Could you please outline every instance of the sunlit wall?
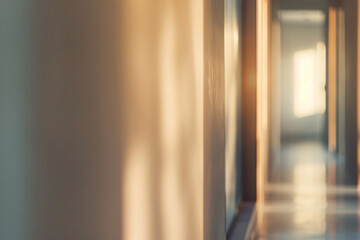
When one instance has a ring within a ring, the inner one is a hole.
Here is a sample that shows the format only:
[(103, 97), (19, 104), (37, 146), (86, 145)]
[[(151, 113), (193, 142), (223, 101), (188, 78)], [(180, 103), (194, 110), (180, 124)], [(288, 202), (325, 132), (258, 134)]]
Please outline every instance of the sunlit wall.
[[(226, 230), (233, 218), (240, 198), (238, 146), (239, 122), (239, 77), (240, 55), (239, 24), (240, 0), (226, 0), (226, 30), (224, 14), (225, 0), (157, 0), (153, 1), (131, 0), (50, 1), (46, 0), (5, 0), (0, 2), (0, 227), (0, 239), (32, 239), (40, 240), (57, 239), (192, 240), (204, 239), (205, 231), (214, 239), (225, 238)], [(210, 194), (205, 198), (205, 181)], [(229, 215), (225, 214), (225, 194)]]
[(130, 0), (95, 0), (87, 2), (58, 1), (52, 2), (40, 0), (36, 10), (38, 51), (37, 82), (36, 94), (37, 124), (39, 143), (36, 150), (39, 157), (37, 164), (39, 185), (36, 192), (37, 202), (36, 207), (40, 215), (34, 227), (36, 239), (115, 239), (133, 240), (203, 239), (203, 32), (203, 2), (199, 0), (193, 1), (166, 0), (154, 1)]
[(120, 14), (121, 27), (120, 36), (121, 40), (119, 56), (122, 69), (121, 76), (121, 96), (119, 104), (123, 109), (122, 115), (124, 120), (121, 130), (123, 146), (123, 166), (121, 178), (122, 183), (123, 239), (129, 240), (156, 239), (203, 239), (203, 68), (203, 0), (171, 0), (157, 1), (127, 0), (122, 2)]

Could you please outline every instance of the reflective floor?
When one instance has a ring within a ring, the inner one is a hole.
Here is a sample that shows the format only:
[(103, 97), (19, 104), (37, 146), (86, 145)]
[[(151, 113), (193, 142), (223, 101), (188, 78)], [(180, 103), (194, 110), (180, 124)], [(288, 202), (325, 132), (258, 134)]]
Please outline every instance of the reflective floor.
[(351, 181), (358, 176), (350, 176), (358, 171), (346, 168), (347, 164), (343, 158), (330, 156), (320, 142), (312, 141), (299, 141), (282, 146), (282, 151), (279, 158), (275, 161), (270, 161), (268, 176), (269, 182), (266, 187), (265, 196), (265, 202), (263, 206), (258, 205), (253, 221), (253, 229), (250, 233), (250, 239), (360, 239), (360, 209), (358, 201), (359, 196), (355, 181)]

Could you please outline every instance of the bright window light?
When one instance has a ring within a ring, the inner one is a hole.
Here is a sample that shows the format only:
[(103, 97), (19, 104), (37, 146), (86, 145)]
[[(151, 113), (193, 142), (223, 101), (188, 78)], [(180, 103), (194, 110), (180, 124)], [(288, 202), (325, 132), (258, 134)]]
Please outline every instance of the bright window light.
[(326, 81), (325, 77), (326, 49), (324, 43), (318, 43), (316, 48), (302, 50), (295, 52), (294, 59), (294, 114), (297, 118), (301, 118), (323, 113), (324, 113), (326, 105), (326, 94), (325, 87)]

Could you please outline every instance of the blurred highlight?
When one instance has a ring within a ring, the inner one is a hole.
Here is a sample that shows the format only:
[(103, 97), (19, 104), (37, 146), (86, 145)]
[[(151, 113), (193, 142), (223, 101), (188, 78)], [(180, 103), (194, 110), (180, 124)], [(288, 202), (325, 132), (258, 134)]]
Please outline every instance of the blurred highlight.
[(240, 143), (241, 137), (238, 133), (241, 131), (240, 126), (239, 112), (241, 111), (240, 106), (240, 84), (241, 64), (240, 60), (241, 52), (239, 47), (240, 43), (240, 32), (239, 28), (241, 28), (240, 21), (241, 17), (240, 12), (241, 6), (240, 2), (233, 0), (226, 0), (225, 3), (225, 50), (225, 131), (226, 144), (225, 161), (225, 173), (226, 179), (225, 183), (226, 205), (226, 229), (228, 230), (232, 221), (236, 214), (241, 198), (241, 182), (239, 185), (239, 180), (241, 177), (241, 167)]
[(336, 100), (337, 102), (336, 95), (336, 89), (337, 67), (337, 40), (336, 42), (337, 36), (337, 12), (334, 7), (330, 7), (329, 12), (329, 39), (328, 46), (329, 50), (328, 69), (328, 117), (329, 121), (328, 126), (328, 132), (329, 138), (328, 143), (329, 147), (329, 151), (332, 152), (336, 150), (336, 119)]
[[(123, 180), (124, 212), (122, 220), (124, 228), (123, 240), (190, 239), (203, 239), (203, 143), (203, 19), (202, 15), (203, 7), (202, 1), (181, 1), (171, 0), (145, 3), (139, 0), (134, 1), (125, 1), (123, 16), (126, 33), (122, 36), (124, 53), (122, 62), (125, 66), (124, 89), (129, 97), (124, 97), (127, 120), (127, 133), (125, 139), (125, 149), (133, 150), (123, 159), (125, 172)], [(134, 141), (128, 141), (134, 137)]]
[(270, 6), (268, 0), (257, 0), (257, 51), (257, 69), (256, 73), (257, 79), (256, 85), (257, 91), (257, 103), (256, 107), (257, 113), (257, 122), (256, 126), (257, 136), (257, 200), (261, 208), (264, 201), (264, 192), (267, 176), (267, 166), (268, 144), (269, 129), (268, 128), (268, 84), (270, 71), (268, 66), (269, 62), (269, 44), (268, 40), (269, 36), (269, 16)]
[(325, 44), (319, 42), (316, 49), (310, 49), (297, 51), (294, 56), (295, 67), (294, 76), (294, 115), (299, 118), (311, 116), (312, 115), (324, 113), (326, 108), (326, 93), (325, 89), (326, 81), (326, 49)]

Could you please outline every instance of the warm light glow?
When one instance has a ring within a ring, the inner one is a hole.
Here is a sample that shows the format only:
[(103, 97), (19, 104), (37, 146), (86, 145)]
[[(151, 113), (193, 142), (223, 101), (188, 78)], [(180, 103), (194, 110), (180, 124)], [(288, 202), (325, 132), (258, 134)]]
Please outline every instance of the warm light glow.
[(226, 204), (226, 229), (229, 228), (234, 216), (236, 213), (238, 205), (236, 197), (237, 189), (237, 180), (239, 172), (237, 169), (236, 157), (237, 141), (237, 111), (238, 107), (237, 100), (238, 93), (237, 92), (239, 80), (239, 34), (238, 27), (237, 2), (232, 0), (226, 0), (225, 3), (225, 42), (225, 107), (225, 135), (226, 141), (225, 148), (225, 175), (226, 177), (225, 182)]
[(123, 224), (124, 233), (123, 238), (128, 239), (140, 240), (141, 239), (149, 239), (149, 236), (152, 236), (151, 214), (152, 214), (150, 201), (149, 203), (148, 198), (151, 194), (151, 186), (149, 180), (150, 176), (149, 165), (149, 151), (143, 142), (135, 142), (130, 144), (126, 156), (128, 163), (125, 168), (124, 173), (123, 180), (125, 184), (123, 186), (124, 189), (123, 208), (124, 219), (126, 219)]
[(257, 123), (257, 177), (257, 194), (258, 206), (262, 207), (264, 200), (264, 187), (266, 176), (267, 151), (268, 145), (268, 90), (269, 68), (268, 66), (269, 62), (269, 39), (268, 35), (269, 29), (269, 5), (268, 0), (257, 0), (257, 73)]
[(145, 2), (141, 0), (124, 1), (122, 17), (125, 21), (121, 38), (122, 61), (120, 67), (126, 81), (121, 81), (122, 93), (121, 99), (122, 113), (121, 139), (122, 163), (121, 175), (122, 191), (121, 226), (119, 226), (123, 240), (163, 240), (204, 239), (204, 211), (204, 183), (203, 178), (204, 154), (204, 97), (203, 93), (204, 85), (204, 3), (200, 0), (162, 3), (158, 2)]
[(336, 150), (336, 140), (337, 136), (336, 131), (336, 89), (337, 67), (337, 40), (336, 42), (337, 36), (337, 12), (334, 7), (330, 7), (329, 12), (329, 37), (328, 41), (329, 47), (328, 72), (328, 137), (329, 152), (330, 151), (332, 152)]
[[(203, 177), (201, 169), (203, 156), (202, 122), (203, 110), (203, 73), (201, 69), (203, 60), (196, 54), (184, 52), (184, 45), (178, 40), (179, 28), (172, 7), (163, 13), (162, 26), (159, 36), (159, 64), (158, 68), (159, 76), (159, 127), (159, 135), (161, 147), (159, 151), (159, 159), (161, 159), (161, 169), (158, 173), (160, 179), (159, 186), (160, 211), (159, 216), (161, 224), (161, 239), (183, 240), (189, 238), (202, 238), (202, 232), (202, 211), (203, 207), (201, 198), (203, 186), (201, 181)], [(178, 51), (183, 54), (187, 53), (186, 58), (194, 64), (199, 64), (198, 68), (194, 68), (190, 65), (179, 65)], [(199, 29), (202, 23), (200, 18), (194, 11), (190, 22)], [(191, 41), (194, 47), (201, 48), (202, 38), (198, 38), (199, 34), (193, 34)], [(201, 2), (193, 2), (191, 8), (201, 8)], [(185, 174), (181, 171), (185, 166), (189, 169)], [(189, 90), (193, 90), (196, 95), (189, 94)]]
[(357, 139), (357, 150), (358, 157), (357, 155), (358, 165), (358, 189), (360, 186), (360, 137), (360, 94), (359, 96), (360, 92), (360, 0), (358, 0), (358, 5), (357, 3), (358, 8), (357, 10), (357, 14), (358, 20), (357, 18), (358, 23), (357, 36), (357, 81), (357, 132), (358, 130)]
[(325, 73), (326, 51), (324, 43), (318, 43), (316, 48), (297, 51), (294, 56), (294, 69), (295, 67), (294, 76), (294, 115), (299, 118), (307, 117), (312, 115), (324, 113), (326, 105), (325, 98), (326, 97), (325, 86), (326, 82), (325, 77)]

